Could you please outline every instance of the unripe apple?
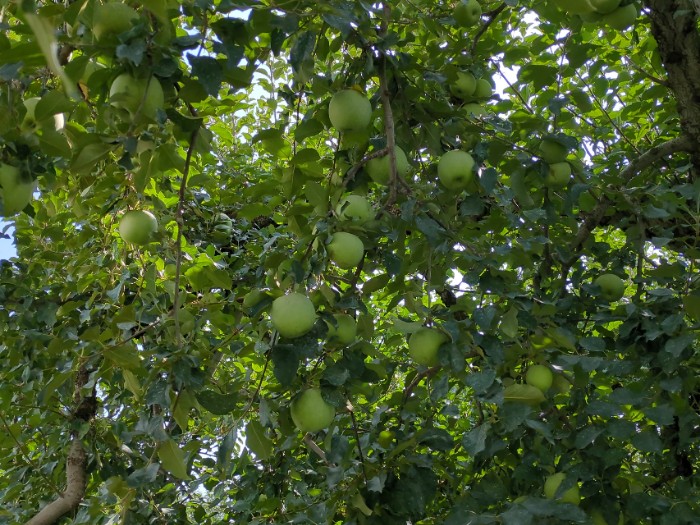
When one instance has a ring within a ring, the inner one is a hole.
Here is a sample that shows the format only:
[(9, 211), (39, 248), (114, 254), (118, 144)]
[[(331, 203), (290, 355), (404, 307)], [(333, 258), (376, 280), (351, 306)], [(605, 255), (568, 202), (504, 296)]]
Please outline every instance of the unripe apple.
[(595, 11), (602, 14), (606, 14), (610, 13), (614, 11), (620, 6), (621, 0), (587, 0), (588, 2)]
[(116, 2), (110, 2), (103, 4), (96, 4), (94, 9), (93, 16), (92, 32), (97, 40), (107, 39), (128, 31), (139, 18), (139, 14), (132, 8), (124, 3)]
[(395, 438), (394, 431), (384, 430), (380, 432), (377, 440), (378, 444), (384, 448), (388, 448), (392, 445)]
[(312, 301), (305, 295), (298, 293), (289, 293), (289, 294), (279, 297), (272, 302), (270, 317), (273, 325), (280, 335), (286, 338), (297, 338), (309, 332), (315, 324), (316, 316), (315, 308)]
[(572, 174), (571, 165), (567, 162), (560, 162), (558, 163), (550, 164), (545, 178), (545, 182), (548, 187), (555, 189), (563, 188), (568, 184), (571, 178), (571, 172)]
[(292, 419), (296, 427), (302, 432), (315, 432), (328, 427), (335, 417), (335, 408), (323, 399), (320, 389), (312, 388), (304, 391), (292, 402), (290, 411)]
[(487, 115), (487, 112), (484, 107), (477, 103), (468, 103), (463, 106), (463, 108), (468, 116), (483, 117)]
[(486, 99), (490, 98), (493, 94), (493, 88), (490, 82), (487, 79), (481, 78), (477, 80), (475, 90), (472, 96), (477, 99)]
[(327, 247), (328, 252), (331, 258), (340, 268), (347, 269), (356, 267), (360, 262), (364, 255), (364, 245), (361, 239), (353, 234), (345, 232), (337, 232), (332, 235), (330, 242)]
[(156, 217), (148, 211), (140, 210), (132, 210), (126, 212), (122, 217), (119, 224), (119, 232), (122, 239), (126, 242), (138, 245), (145, 245), (150, 241), (153, 235), (158, 229), (158, 223)]
[[(390, 177), (390, 159), (388, 154), (369, 160), (365, 166), (365, 170), (374, 182), (385, 185), (389, 183)], [(406, 175), (411, 168), (405, 153), (400, 147), (395, 146), (395, 157), (397, 174), (402, 177)]]
[(35, 185), (34, 181), (22, 179), (20, 169), (4, 163), (0, 163), (0, 194), (2, 197), (2, 215), (6, 217), (13, 215), (21, 211), (30, 203), (35, 189)]
[[(544, 493), (547, 499), (554, 499), (556, 494), (557, 490), (566, 477), (565, 473), (555, 473), (555, 474), (548, 476), (544, 485)], [(575, 484), (561, 495), (558, 500), (565, 503), (571, 503), (578, 506), (580, 502), (580, 495), (578, 485)]]
[(128, 73), (123, 73), (116, 78), (113, 82), (110, 89), (110, 101), (113, 106), (127, 110), (132, 118), (138, 114), (154, 119), (159, 109), (163, 109), (164, 105), (164, 95), (162, 87), (157, 78), (153, 76), (149, 78), (136, 78)]
[(463, 100), (468, 100), (473, 96), (477, 86), (477, 81), (472, 73), (459, 71), (457, 74), (457, 78), (450, 86), (450, 90), (453, 95)]
[(572, 14), (577, 14), (579, 15), (589, 13), (593, 11), (592, 6), (588, 2), (588, 0), (553, 0), (553, 3), (558, 6), (562, 10)]
[(330, 100), (328, 112), (331, 123), (338, 131), (343, 132), (360, 131), (366, 128), (369, 124), (371, 119), (372, 109), (370, 102), (364, 95), (353, 89), (345, 89), (334, 94)]
[(552, 386), (554, 378), (553, 374), (549, 367), (542, 365), (533, 365), (528, 368), (525, 378), (526, 383), (539, 389), (544, 393)]
[(372, 219), (374, 215), (373, 208), (367, 199), (363, 196), (351, 194), (343, 198), (336, 207), (336, 214), (341, 221), (349, 221), (361, 225)]
[(548, 164), (553, 164), (563, 162), (565, 161), (568, 153), (567, 149), (565, 146), (554, 140), (545, 138), (541, 142), (539, 146), (539, 156)]
[(428, 366), (435, 366), (438, 362), (438, 350), (442, 344), (450, 340), (443, 332), (434, 328), (421, 328), (410, 336), (409, 341), (409, 353), (412, 359), (418, 364)]
[(635, 22), (638, 16), (637, 7), (633, 4), (629, 4), (618, 8), (614, 11), (603, 16), (602, 19), (607, 25), (616, 30), (623, 31), (634, 25)]
[(356, 338), (357, 326), (355, 319), (348, 314), (335, 314), (334, 316), (335, 324), (326, 320), (328, 331), (327, 337), (329, 341), (334, 341), (339, 343), (342, 345), (348, 345), (355, 341)]
[(438, 163), (438, 176), (441, 182), (447, 189), (456, 190), (461, 190), (467, 187), (474, 177), (473, 169), (475, 164), (473, 159), (469, 153), (459, 150), (453, 150), (443, 154)]
[(453, 16), (459, 27), (469, 27), (478, 23), (482, 14), (482, 10), (481, 6), (477, 0), (461, 0), (454, 9)]
[(615, 274), (608, 273), (600, 276), (595, 279), (594, 284), (601, 288), (600, 296), (607, 301), (616, 301), (623, 297), (626, 286), (623, 280)]

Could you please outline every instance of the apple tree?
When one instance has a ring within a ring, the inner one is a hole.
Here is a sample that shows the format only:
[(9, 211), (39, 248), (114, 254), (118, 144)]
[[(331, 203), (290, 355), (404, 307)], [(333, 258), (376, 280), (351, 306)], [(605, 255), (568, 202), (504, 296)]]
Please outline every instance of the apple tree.
[(284, 0), (147, 0), (143, 2), (0, 0), (0, 212), (3, 236), (15, 239), (16, 253), (0, 259), (0, 523), (55, 524), (293, 523), (344, 524), (697, 524), (700, 513), (700, 176), (700, 6), (692, 0), (397, 0), (392, 2)]

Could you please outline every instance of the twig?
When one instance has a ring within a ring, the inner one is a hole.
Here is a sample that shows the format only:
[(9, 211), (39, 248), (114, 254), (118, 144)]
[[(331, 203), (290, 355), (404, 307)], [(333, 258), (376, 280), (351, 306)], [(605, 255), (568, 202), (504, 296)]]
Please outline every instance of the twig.
[[(380, 58), (380, 68), (379, 72), (380, 88), (380, 96), (382, 103), (384, 114), (384, 125), (386, 137), (389, 160), (390, 173), (389, 182), (389, 196), (385, 206), (386, 208), (395, 202), (397, 196), (398, 176), (396, 167), (395, 142), (395, 129), (387, 76), (387, 60), (386, 53), (382, 50)], [(384, 2), (383, 18), (380, 35), (385, 37), (388, 30), (388, 25), (391, 18), (391, 8), (388, 2)]]
[(478, 42), (483, 35), (493, 23), (500, 13), (507, 7), (506, 3), (503, 3), (492, 11), (488, 13), (489, 17), (486, 23), (484, 23), (476, 34), (473, 40), (472, 45), (470, 49), (470, 55), (474, 56)]
[(328, 466), (333, 466), (328, 460), (326, 456), (324, 451), (314, 442), (309, 433), (306, 433), (303, 440), (306, 444), (316, 455), (320, 457), (323, 462)]
[(351, 403), (348, 400), (347, 407), (351, 418), (352, 424), (357, 446), (359, 456), (362, 469), (363, 477), (366, 484), (368, 480), (363, 453), (361, 446), (359, 433), (356, 420), (354, 414), (354, 409)]

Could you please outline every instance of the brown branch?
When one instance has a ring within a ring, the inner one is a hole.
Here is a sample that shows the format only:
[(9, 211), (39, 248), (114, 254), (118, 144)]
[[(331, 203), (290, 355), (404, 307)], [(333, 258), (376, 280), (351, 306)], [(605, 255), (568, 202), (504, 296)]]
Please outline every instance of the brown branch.
[(34, 517), (27, 521), (25, 525), (51, 525), (57, 522), (64, 515), (75, 510), (83, 499), (85, 493), (86, 481), (86, 476), (85, 469), (87, 461), (86, 453), (80, 439), (76, 435), (72, 440), (68, 455), (66, 461), (66, 489), (59, 497), (39, 511)]
[(476, 47), (480, 39), (483, 35), (493, 23), (500, 13), (504, 11), (507, 6), (505, 1), (492, 11), (488, 13), (489, 18), (487, 22), (483, 24), (475, 36), (473, 40), (472, 45), (470, 49), (470, 55), (474, 56)]
[[(656, 162), (680, 151), (690, 151), (693, 146), (692, 142), (687, 136), (682, 136), (670, 140), (647, 151), (633, 160), (620, 174), (624, 182), (620, 189), (624, 188), (636, 174), (652, 165)], [(570, 267), (579, 255), (579, 249), (602, 220), (611, 202), (607, 197), (603, 196), (599, 202), (581, 224), (575, 237), (569, 248), (570, 258), (565, 261), (565, 266)]]

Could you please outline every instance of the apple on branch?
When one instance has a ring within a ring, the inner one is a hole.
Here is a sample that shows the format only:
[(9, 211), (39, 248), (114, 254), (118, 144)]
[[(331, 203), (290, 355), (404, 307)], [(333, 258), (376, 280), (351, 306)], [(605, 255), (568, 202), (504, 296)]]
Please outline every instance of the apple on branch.
[(331, 99), (328, 110), (329, 118), (333, 127), (340, 132), (354, 132), (363, 130), (368, 126), (371, 120), (372, 108), (369, 100), (362, 94), (354, 89), (345, 89), (334, 94)]
[(310, 388), (301, 393), (291, 404), (291, 416), (295, 425), (300, 431), (305, 433), (318, 431), (328, 427), (335, 417), (335, 408), (323, 399), (320, 389), (316, 388)]
[[(390, 179), (390, 159), (388, 153), (380, 157), (370, 159), (365, 166), (365, 170), (372, 180), (378, 184), (387, 185)], [(400, 147), (396, 146), (395, 150), (396, 169), (397, 173), (400, 177), (404, 177), (410, 171), (410, 166), (406, 154)]]
[(352, 194), (341, 199), (335, 209), (336, 215), (340, 221), (347, 221), (358, 225), (362, 225), (368, 222), (374, 217), (374, 212), (372, 206), (366, 198), (360, 195)]
[(113, 82), (110, 89), (110, 102), (114, 107), (126, 110), (132, 118), (139, 114), (152, 120), (155, 119), (158, 110), (162, 110), (164, 106), (164, 93), (161, 85), (155, 76), (143, 78), (137, 78), (128, 73), (122, 73)]
[(478, 0), (461, 0), (454, 9), (453, 16), (459, 27), (470, 27), (480, 22), (480, 20), (482, 13), (482, 8)]
[(475, 164), (474, 160), (470, 154), (461, 150), (453, 150), (443, 154), (438, 163), (438, 177), (445, 188), (452, 190), (464, 190), (474, 178), (473, 168)]
[(138, 245), (144, 245), (148, 243), (158, 229), (158, 222), (155, 216), (151, 212), (143, 210), (129, 210), (122, 217), (119, 224), (119, 232), (122, 239), (126, 242)]
[(348, 345), (354, 342), (356, 338), (357, 328), (356, 320), (349, 314), (342, 313), (333, 315), (333, 321), (326, 321), (328, 328), (327, 337), (329, 341), (338, 343), (344, 346)]
[[(544, 493), (546, 498), (551, 499), (555, 499), (558, 490), (563, 481), (567, 478), (564, 473), (556, 473), (547, 477), (544, 486)], [(580, 496), (578, 484), (574, 484), (572, 487), (564, 491), (557, 499), (563, 503), (570, 503), (578, 506), (580, 502)]]
[(441, 345), (449, 341), (448, 336), (440, 330), (433, 328), (421, 328), (410, 336), (409, 341), (409, 353), (412, 359), (418, 364), (428, 366), (434, 366), (438, 364), (438, 351)]
[(364, 245), (361, 239), (357, 236), (351, 233), (345, 232), (337, 232), (332, 235), (329, 243), (327, 249), (331, 259), (338, 267), (345, 269), (350, 269), (356, 267), (362, 261), (364, 254)]
[(273, 301), (270, 314), (271, 322), (280, 335), (286, 338), (296, 338), (302, 336), (310, 331), (314, 325), (316, 320), (316, 312), (313, 302), (305, 295), (294, 292), (283, 296), (279, 297)]
[(0, 163), (0, 195), (2, 198), (2, 216), (8, 217), (22, 211), (31, 201), (35, 188), (35, 184), (33, 180), (23, 178), (20, 168), (4, 163)]

